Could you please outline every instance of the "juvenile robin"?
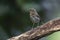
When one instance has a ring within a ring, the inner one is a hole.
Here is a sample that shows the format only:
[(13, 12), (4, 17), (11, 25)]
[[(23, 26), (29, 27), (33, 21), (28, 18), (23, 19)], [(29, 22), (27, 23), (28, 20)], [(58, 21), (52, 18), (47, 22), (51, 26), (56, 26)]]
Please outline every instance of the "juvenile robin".
[(36, 9), (32, 8), (31, 7), (29, 11), (30, 13), (30, 20), (31, 20), (33, 24), (32, 28), (33, 28), (35, 23), (39, 24), (36, 26), (39, 26), (40, 18), (39, 14), (37, 13)]

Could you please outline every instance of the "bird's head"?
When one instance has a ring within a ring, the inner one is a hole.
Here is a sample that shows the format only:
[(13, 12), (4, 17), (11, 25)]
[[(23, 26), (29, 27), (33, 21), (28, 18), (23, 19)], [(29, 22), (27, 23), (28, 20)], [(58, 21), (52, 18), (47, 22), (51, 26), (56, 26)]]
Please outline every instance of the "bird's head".
[(34, 15), (36, 11), (36, 9), (32, 8), (29, 9), (30, 15)]
[(30, 8), (29, 11), (31, 12), (35, 12), (37, 10), (34, 8)]

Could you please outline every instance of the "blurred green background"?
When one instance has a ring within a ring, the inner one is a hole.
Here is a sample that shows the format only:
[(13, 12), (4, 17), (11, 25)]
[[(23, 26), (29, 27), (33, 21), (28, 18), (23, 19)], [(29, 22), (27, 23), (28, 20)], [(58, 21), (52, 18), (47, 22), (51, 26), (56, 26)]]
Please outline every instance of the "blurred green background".
[[(7, 40), (7, 39), (12, 37), (15, 36), (20, 35), (20, 34), (29, 30), (33, 27), (30, 26), (32, 26), (32, 22), (30, 21), (29, 12), (29, 8), (35, 8), (39, 14), (43, 23), (44, 23), (54, 18), (59, 17), (60, 17), (60, 0), (0, 0), (0, 40)], [(60, 40), (60, 31), (58, 32), (56, 32), (46, 37), (41, 38), (40, 40)], [(41, 22), (40, 24), (42, 24)]]

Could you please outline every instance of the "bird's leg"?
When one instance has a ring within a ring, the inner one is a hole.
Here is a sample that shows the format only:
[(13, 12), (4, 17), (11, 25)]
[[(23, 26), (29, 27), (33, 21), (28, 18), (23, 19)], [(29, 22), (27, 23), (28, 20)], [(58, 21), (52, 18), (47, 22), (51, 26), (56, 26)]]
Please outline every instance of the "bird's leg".
[(32, 27), (32, 31), (33, 29), (35, 23), (33, 23)]
[(39, 26), (40, 25), (38, 21), (37, 26)]

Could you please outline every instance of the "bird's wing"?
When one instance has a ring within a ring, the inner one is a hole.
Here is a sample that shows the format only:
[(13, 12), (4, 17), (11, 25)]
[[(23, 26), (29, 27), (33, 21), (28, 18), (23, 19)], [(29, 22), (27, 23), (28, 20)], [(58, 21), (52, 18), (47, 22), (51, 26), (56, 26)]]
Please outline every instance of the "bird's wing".
[(40, 15), (37, 13), (35, 16), (39, 18), (40, 18)]

